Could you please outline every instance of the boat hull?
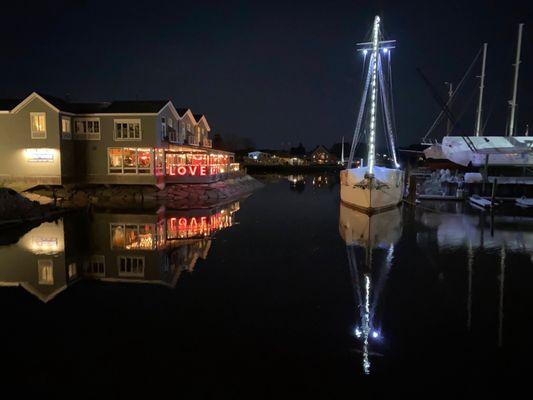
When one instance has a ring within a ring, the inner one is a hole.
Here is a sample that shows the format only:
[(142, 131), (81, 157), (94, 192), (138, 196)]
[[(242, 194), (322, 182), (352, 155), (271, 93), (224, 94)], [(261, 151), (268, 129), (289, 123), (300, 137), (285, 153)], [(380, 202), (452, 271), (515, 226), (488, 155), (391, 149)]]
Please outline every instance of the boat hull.
[(367, 167), (343, 170), (340, 174), (341, 188), (341, 201), (345, 204), (353, 208), (369, 213), (373, 213), (385, 210), (396, 206), (402, 201), (404, 188), (404, 171), (397, 169), (393, 169), (381, 167), (374, 167), (374, 173), (372, 177), (368, 177), (368, 171)]

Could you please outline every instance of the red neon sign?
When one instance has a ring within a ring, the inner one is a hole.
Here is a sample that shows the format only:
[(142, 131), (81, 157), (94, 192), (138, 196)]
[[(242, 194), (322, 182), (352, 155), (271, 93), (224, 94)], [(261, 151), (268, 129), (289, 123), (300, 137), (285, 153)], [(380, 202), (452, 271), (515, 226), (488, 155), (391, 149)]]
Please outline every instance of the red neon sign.
[(176, 175), (183, 176), (187, 175), (194, 176), (207, 176), (207, 166), (191, 165), (186, 165), (176, 166), (172, 165), (170, 168), (170, 175)]

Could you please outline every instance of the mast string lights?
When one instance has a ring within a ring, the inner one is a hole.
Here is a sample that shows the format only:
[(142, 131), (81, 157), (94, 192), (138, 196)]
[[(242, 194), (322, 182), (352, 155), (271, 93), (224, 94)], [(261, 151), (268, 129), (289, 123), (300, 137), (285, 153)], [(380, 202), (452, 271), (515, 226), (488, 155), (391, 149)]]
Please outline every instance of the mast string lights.
[(368, 174), (372, 176), (375, 162), (375, 146), (377, 99), (377, 73), (379, 50), (379, 29), (380, 19), (378, 15), (375, 18), (373, 29), (372, 52), (371, 58), (372, 62), (371, 99), (370, 128), (370, 132), (368, 154)]

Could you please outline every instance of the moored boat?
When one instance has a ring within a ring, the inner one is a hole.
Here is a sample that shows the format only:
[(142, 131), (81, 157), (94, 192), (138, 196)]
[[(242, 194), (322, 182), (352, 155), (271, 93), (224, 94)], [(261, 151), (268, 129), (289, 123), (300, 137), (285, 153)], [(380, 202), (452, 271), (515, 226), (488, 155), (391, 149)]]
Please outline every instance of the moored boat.
[[(374, 21), (371, 42), (357, 44), (365, 59), (370, 51), (370, 59), (367, 66), (366, 79), (346, 170), (341, 171), (340, 175), (341, 189), (340, 196), (343, 203), (360, 210), (371, 213), (396, 206), (403, 199), (404, 181), (404, 172), (399, 168), (396, 149), (396, 135), (394, 127), (394, 119), (392, 113), (391, 68), (390, 60), (391, 50), (394, 46), (395, 40), (381, 40), (380, 19), (377, 15)], [(385, 158), (389, 166), (376, 166), (376, 133), (377, 129), (384, 131), (389, 153)], [(364, 166), (352, 168), (356, 148), (363, 130), (367, 132), (367, 155)], [(362, 130), (362, 125), (366, 125), (367, 129)], [(378, 120), (377, 113), (382, 113)], [(379, 123), (380, 118), (383, 122)]]
[(515, 200), (517, 205), (521, 206), (522, 207), (533, 207), (533, 199), (523, 196), (520, 198), (518, 198)]

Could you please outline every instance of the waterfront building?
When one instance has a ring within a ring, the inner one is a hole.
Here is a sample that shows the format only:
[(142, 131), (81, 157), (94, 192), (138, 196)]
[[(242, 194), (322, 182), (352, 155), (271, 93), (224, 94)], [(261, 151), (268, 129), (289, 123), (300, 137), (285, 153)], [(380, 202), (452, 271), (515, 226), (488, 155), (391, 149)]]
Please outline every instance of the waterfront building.
[(333, 164), (337, 162), (337, 160), (334, 154), (330, 153), (328, 149), (322, 145), (318, 145), (310, 154), (310, 161), (315, 164)]
[(94, 103), (76, 103), (34, 92), (23, 100), (0, 100), (0, 185), (18, 184), (29, 188), (40, 184), (59, 185), (74, 183), (107, 184), (138, 184), (163, 186), (167, 183), (209, 183), (224, 179), (230, 174), (238, 171), (239, 165), (234, 162), (234, 153), (213, 149), (209, 137), (211, 129), (204, 115), (193, 115), (190, 109), (176, 109), (170, 100), (143, 101), (118, 101)]

